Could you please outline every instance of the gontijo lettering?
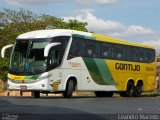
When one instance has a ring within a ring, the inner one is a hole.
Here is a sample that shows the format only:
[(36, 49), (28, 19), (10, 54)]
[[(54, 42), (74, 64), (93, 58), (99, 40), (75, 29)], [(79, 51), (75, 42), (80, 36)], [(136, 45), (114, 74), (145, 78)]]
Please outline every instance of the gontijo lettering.
[(130, 64), (116, 63), (115, 66), (116, 69), (119, 70), (125, 70), (136, 71), (140, 71), (140, 65), (134, 65)]

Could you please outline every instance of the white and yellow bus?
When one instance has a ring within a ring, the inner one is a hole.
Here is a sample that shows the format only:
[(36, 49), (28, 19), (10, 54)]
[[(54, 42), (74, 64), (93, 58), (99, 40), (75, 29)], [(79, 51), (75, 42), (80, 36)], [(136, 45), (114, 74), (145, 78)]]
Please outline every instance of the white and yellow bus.
[[(40, 97), (40, 93), (63, 93), (64, 97), (71, 97), (73, 91), (94, 91), (97, 97), (103, 97), (107, 96), (110, 97), (116, 92), (120, 93), (121, 96), (129, 97), (132, 96), (140, 96), (142, 92), (153, 91), (155, 88), (155, 76), (156, 72), (155, 57), (155, 49), (151, 46), (144, 45), (120, 40), (113, 38), (92, 33), (83, 32), (72, 30), (56, 29), (51, 30), (42, 30), (34, 31), (26, 33), (19, 35), (14, 43), (10, 59), (8, 78), (8, 90), (26, 91), (30, 91), (34, 93), (34, 97)], [(5, 49), (13, 45), (8, 45), (3, 48), (1, 53), (4, 58)]]

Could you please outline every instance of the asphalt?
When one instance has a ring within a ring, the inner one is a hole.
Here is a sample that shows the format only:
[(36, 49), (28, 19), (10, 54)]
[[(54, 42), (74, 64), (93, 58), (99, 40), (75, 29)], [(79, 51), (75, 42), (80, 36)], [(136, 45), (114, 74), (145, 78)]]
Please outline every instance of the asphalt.
[(32, 97), (13, 97), (9, 96), (11, 97), (0, 97), (0, 119), (5, 120), (116, 120), (131, 119), (154, 120), (160, 120), (160, 96), (154, 97), (133, 97), (129, 98), (117, 97), (108, 98), (86, 97), (75, 97), (67, 99), (62, 97), (43, 97), (36, 99)]

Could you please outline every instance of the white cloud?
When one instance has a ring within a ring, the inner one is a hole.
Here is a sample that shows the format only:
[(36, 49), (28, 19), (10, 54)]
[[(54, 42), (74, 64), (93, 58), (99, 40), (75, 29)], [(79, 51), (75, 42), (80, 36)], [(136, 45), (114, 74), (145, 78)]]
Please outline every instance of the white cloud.
[[(128, 40), (141, 43), (147, 43), (156, 47), (157, 49), (160, 48), (160, 39), (157, 42), (156, 39), (160, 38), (160, 35), (159, 37), (158, 33), (149, 28), (144, 27), (139, 25), (130, 25), (128, 26), (122, 23), (115, 21), (102, 19), (97, 17), (94, 15), (93, 14), (94, 11), (90, 9), (84, 9), (77, 12), (76, 11), (76, 15), (73, 17), (64, 17), (65, 20), (72, 19), (76, 19), (80, 21), (87, 22), (88, 24), (87, 29), (91, 32), (99, 33), (101, 34), (108, 35), (110, 36)], [(155, 41), (150, 41), (150, 39), (155, 39)], [(144, 42), (145, 41), (147, 42)]]
[(155, 33), (154, 31), (149, 28), (145, 28), (141, 26), (136, 25), (132, 25), (128, 27), (128, 33), (132, 34), (143, 35), (151, 35)]
[(84, 9), (80, 11), (79, 12), (75, 17), (65, 17), (66, 20), (71, 19), (76, 19), (80, 21), (87, 22), (88, 24), (87, 29), (88, 27), (89, 31), (95, 31), (93, 32), (103, 33), (105, 31), (118, 30), (124, 27), (123, 26), (121, 23), (112, 21), (110, 20), (105, 20), (98, 18), (91, 13), (92, 12), (94, 11), (90, 9)]
[(137, 25), (133, 25), (127, 26), (123, 25), (124, 29), (123, 31), (122, 28), (120, 32), (115, 32), (111, 35), (119, 37), (137, 36), (135, 35), (143, 37), (146, 36), (154, 35), (157, 33), (149, 28), (146, 28), (142, 26)]
[(75, 19), (85, 22), (89, 23), (87, 27), (89, 31), (92, 31), (98, 33), (109, 35), (117, 37), (125, 37), (138, 35), (140, 36), (147, 35), (151, 35), (155, 34), (155, 32), (149, 28), (146, 28), (142, 26), (137, 25), (133, 25), (127, 26), (119, 22), (110, 20), (106, 20), (99, 18), (98, 18), (92, 14), (93, 10), (89, 9), (82, 9), (84, 10), (80, 10), (77, 14), (76, 12), (76, 16), (72, 17), (64, 17), (66, 20), (71, 19)]
[(154, 40), (146, 41), (142, 42), (143, 44), (150, 45), (154, 46), (156, 49), (156, 50), (160, 52), (160, 39), (156, 40)]

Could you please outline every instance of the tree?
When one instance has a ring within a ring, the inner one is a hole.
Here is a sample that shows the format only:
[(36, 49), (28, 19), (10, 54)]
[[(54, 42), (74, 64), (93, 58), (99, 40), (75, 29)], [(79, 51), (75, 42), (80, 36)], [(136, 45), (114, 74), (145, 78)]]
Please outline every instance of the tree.
[(86, 27), (87, 25), (87, 23), (85, 22), (80, 22), (77, 20), (69, 20), (68, 26), (70, 29), (77, 30), (77, 29), (81, 31), (87, 31)]
[[(70, 20), (67, 22), (65, 22), (63, 18), (59, 18), (52, 16), (44, 14), (38, 15), (32, 12), (27, 10), (21, 9), (18, 11), (13, 10), (4, 8), (3, 11), (0, 11), (0, 49), (2, 49), (2, 47), (8, 44), (13, 44), (17, 36), (25, 32), (36, 30), (45, 29), (51, 29), (49, 28), (56, 29), (72, 29), (82, 31), (87, 31), (86, 27), (87, 25), (87, 23), (78, 21), (79, 20)], [(8, 59), (4, 59), (0, 58), (0, 68), (3, 68), (4, 68), (4, 66), (8, 65)], [(2, 78), (6, 78), (6, 75), (7, 71), (5, 72), (1, 69), (0, 74), (0, 75)], [(8, 55), (9, 57), (9, 52)]]

